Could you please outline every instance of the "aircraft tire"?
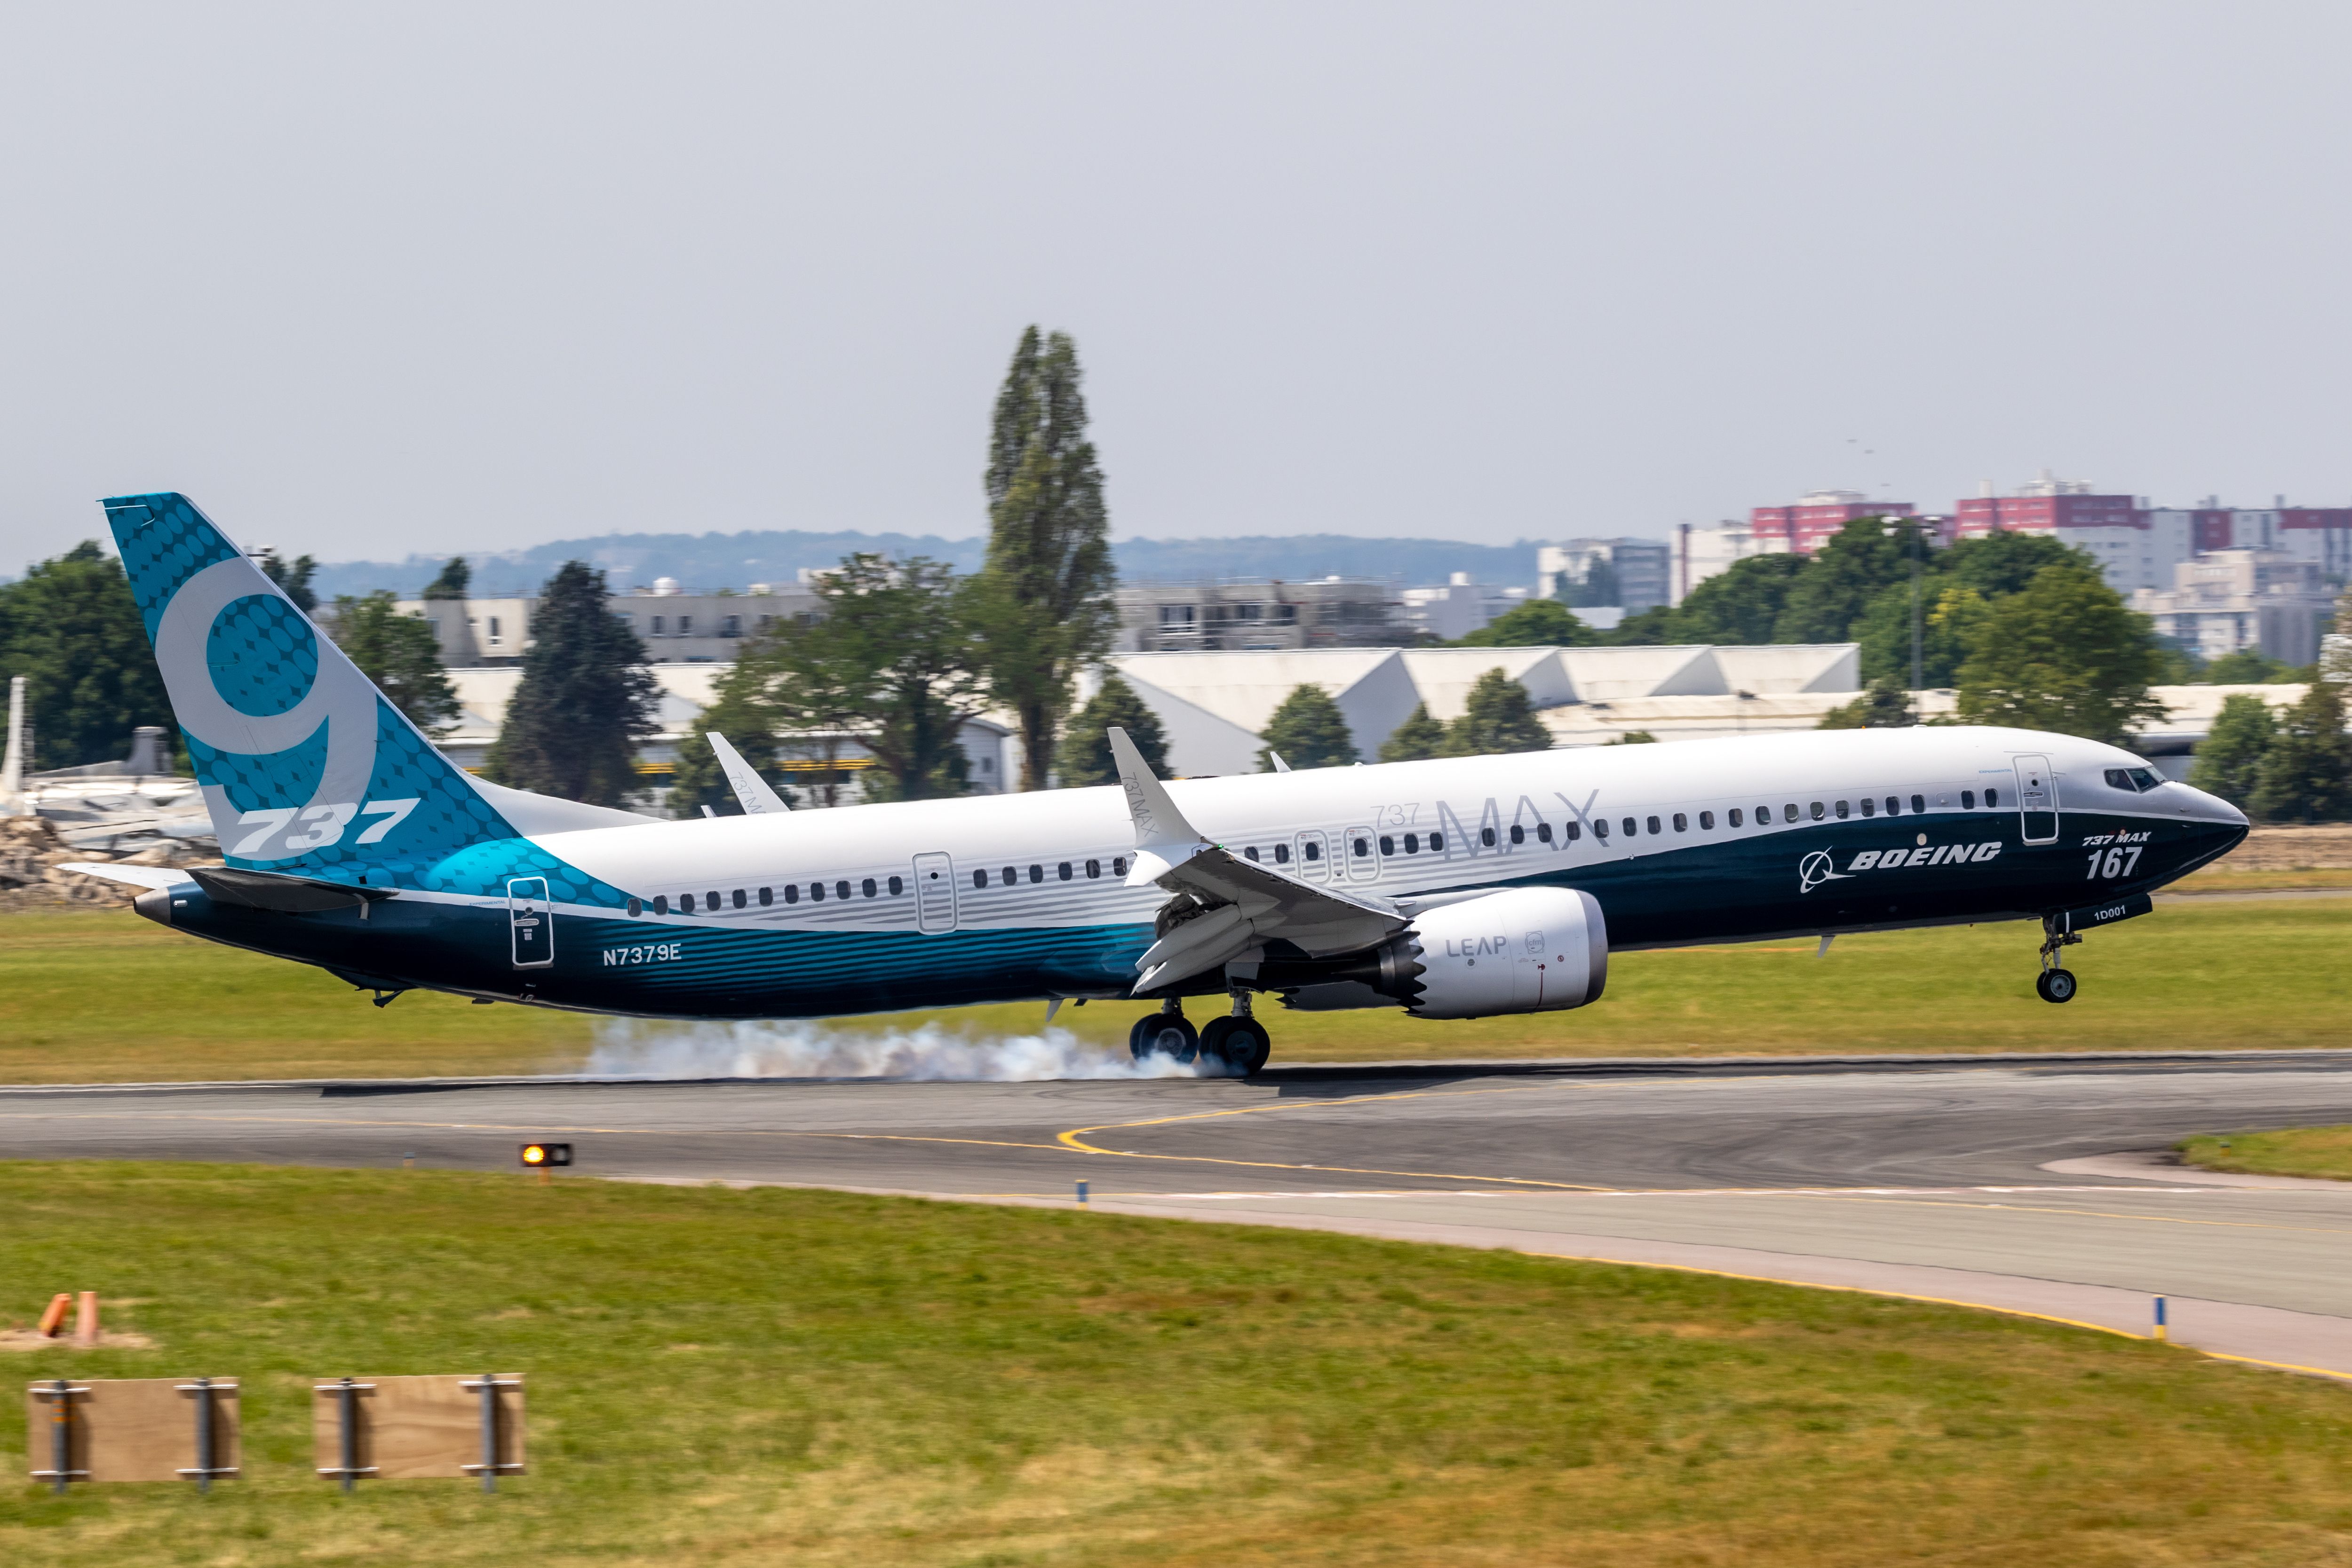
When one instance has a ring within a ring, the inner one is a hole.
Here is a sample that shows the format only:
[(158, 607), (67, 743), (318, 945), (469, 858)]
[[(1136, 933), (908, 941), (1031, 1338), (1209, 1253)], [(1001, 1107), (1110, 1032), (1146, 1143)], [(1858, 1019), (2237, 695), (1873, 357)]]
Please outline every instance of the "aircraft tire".
[(2070, 971), (2061, 967), (2045, 971), (2036, 978), (2036, 992), (2043, 1000), (2055, 1004), (2062, 1004), (2072, 999), (2078, 989), (2077, 977)]
[(1130, 1056), (1139, 1061), (1150, 1054), (1163, 1054), (1179, 1062), (1192, 1062), (1199, 1051), (1199, 1036), (1192, 1023), (1181, 1016), (1155, 1013), (1139, 1018), (1130, 1030)]
[(1234, 1026), (1223, 1042), (1224, 1059), (1234, 1072), (1243, 1077), (1252, 1076), (1265, 1066), (1271, 1052), (1270, 1036), (1263, 1024), (1253, 1018), (1232, 1019)]

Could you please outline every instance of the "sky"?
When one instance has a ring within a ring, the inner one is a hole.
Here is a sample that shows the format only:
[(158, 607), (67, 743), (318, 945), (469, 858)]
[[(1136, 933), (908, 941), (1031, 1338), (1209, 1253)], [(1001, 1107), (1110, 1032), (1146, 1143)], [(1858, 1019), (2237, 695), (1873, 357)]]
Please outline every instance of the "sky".
[(1478, 540), (1665, 532), (1839, 486), (1945, 510), (1984, 481), (2008, 490), (2044, 469), (2169, 505), (2352, 502), (2351, 93), (2352, 9), (2336, 3), (1579, 4), (784, 5), (42, 5), (0, 3), (0, 574), (103, 531), (99, 496), (179, 488), (243, 543), (340, 559), (502, 549), (602, 531), (793, 528), (978, 533), (987, 411), (1017, 335), (1032, 321), (1075, 335), (1120, 537), (1329, 532)]

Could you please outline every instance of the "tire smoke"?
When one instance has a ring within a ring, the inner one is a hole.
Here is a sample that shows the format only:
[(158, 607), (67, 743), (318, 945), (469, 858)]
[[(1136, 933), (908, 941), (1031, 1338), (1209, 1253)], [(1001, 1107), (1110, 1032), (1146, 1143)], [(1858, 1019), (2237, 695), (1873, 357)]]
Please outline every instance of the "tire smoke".
[(1033, 1035), (972, 1035), (926, 1023), (912, 1029), (853, 1029), (814, 1020), (756, 1020), (685, 1024), (604, 1019), (583, 1072), (590, 1077), (680, 1079), (741, 1078), (885, 1079), (921, 1082), (1023, 1082), (1227, 1076), (1223, 1061), (1180, 1062), (1157, 1054), (1138, 1061), (1125, 1051), (1083, 1041), (1066, 1030), (1048, 1027)]

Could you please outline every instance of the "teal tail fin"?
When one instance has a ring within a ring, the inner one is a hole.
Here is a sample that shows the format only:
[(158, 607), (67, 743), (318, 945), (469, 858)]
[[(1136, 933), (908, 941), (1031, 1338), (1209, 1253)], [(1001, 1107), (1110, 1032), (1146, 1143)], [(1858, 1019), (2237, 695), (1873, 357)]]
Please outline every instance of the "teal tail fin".
[(470, 845), (536, 832), (643, 821), (631, 815), (482, 785), (446, 759), (276, 584), (183, 495), (165, 493), (108, 499), (102, 502), (224, 854), (230, 864), (359, 882), (379, 868), (396, 885)]

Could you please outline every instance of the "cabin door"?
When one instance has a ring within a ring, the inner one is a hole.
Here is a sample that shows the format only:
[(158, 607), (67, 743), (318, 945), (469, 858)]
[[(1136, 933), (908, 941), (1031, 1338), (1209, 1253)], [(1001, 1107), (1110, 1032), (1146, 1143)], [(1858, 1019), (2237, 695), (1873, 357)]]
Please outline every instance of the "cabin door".
[(919, 929), (926, 934), (940, 934), (954, 930), (957, 922), (956, 894), (951, 856), (942, 852), (916, 855), (913, 865)]
[(512, 966), (517, 968), (549, 967), (554, 962), (553, 930), (547, 881), (543, 878), (513, 878), (508, 883)]
[(1297, 872), (1306, 879), (1316, 882), (1327, 881), (1331, 873), (1326, 835), (1318, 831), (1307, 831), (1296, 834)]
[(2053, 777), (2046, 756), (2021, 755), (2014, 758), (2022, 841), (2028, 844), (2053, 843), (2058, 835), (2058, 804)]

